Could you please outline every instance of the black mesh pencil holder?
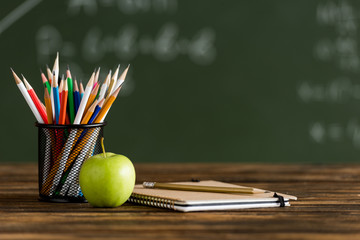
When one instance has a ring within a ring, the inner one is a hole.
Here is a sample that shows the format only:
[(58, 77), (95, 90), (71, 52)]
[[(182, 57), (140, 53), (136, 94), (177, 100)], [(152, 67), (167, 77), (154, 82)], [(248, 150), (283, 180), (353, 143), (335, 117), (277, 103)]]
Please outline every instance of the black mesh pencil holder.
[(103, 134), (105, 123), (82, 125), (50, 125), (35, 123), (38, 128), (38, 164), (39, 192), (40, 200), (55, 202), (87, 202), (81, 191), (79, 184), (79, 173), (83, 162), (90, 157), (102, 152), (101, 141)]

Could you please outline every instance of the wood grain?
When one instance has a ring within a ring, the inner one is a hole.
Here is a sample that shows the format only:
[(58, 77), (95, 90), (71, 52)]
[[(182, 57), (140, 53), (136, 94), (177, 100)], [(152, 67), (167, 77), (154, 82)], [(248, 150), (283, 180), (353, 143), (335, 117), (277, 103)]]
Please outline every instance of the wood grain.
[(212, 179), (272, 190), (297, 196), (299, 201), (291, 201), (292, 207), (282, 208), (254, 209), (230, 211), (183, 213), (163, 209), (134, 205), (127, 203), (117, 208), (93, 208), (89, 204), (67, 203), (50, 203), (38, 201), (37, 165), (33, 164), (1, 164), (0, 169), (0, 239), (117, 239), (121, 238), (130, 239), (360, 239), (360, 165), (300, 165), (232, 164), (136, 164), (137, 182), (150, 181), (186, 181), (192, 178), (203, 180)]

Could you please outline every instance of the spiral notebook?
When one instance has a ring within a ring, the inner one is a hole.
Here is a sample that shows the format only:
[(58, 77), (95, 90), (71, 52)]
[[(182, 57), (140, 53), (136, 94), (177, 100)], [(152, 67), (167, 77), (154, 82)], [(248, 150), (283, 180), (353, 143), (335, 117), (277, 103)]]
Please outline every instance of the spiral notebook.
[[(184, 212), (197, 211), (229, 210), (235, 209), (256, 208), (281, 207), (290, 206), (289, 200), (297, 200), (295, 196), (264, 190), (264, 193), (246, 194), (235, 194), (203, 192), (187, 191), (173, 190), (159, 189), (145, 188), (141, 185), (135, 185), (133, 192), (128, 201), (132, 203), (151, 206), (171, 209)], [(191, 182), (174, 182), (174, 184), (183, 184), (204, 186), (225, 187), (230, 187), (241, 188), (242, 186), (216, 181), (208, 180), (209, 181)]]

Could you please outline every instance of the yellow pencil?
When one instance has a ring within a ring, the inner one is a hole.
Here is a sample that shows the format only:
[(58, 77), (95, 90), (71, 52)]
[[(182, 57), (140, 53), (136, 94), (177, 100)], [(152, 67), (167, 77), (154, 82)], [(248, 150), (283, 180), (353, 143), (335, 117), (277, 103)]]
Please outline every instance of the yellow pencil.
[(45, 107), (46, 109), (48, 124), (53, 124), (52, 111), (51, 101), (49, 93), (46, 87), (45, 89), (44, 98), (46, 107)]
[(97, 84), (96, 86), (91, 92), (86, 105), (85, 108), (84, 113), (86, 113), (89, 109), (95, 99), (97, 95), (100, 84)]
[(94, 112), (96, 106), (98, 102), (98, 100), (95, 100), (86, 113), (81, 122), (81, 124), (88, 124), (89, 120)]
[(107, 101), (106, 99), (103, 107), (100, 111), (98, 115), (95, 119), (94, 123), (100, 123), (102, 122), (105, 115), (108, 111), (112, 105), (116, 98), (121, 88), (120, 86), (116, 91), (112, 94), (111, 95)]

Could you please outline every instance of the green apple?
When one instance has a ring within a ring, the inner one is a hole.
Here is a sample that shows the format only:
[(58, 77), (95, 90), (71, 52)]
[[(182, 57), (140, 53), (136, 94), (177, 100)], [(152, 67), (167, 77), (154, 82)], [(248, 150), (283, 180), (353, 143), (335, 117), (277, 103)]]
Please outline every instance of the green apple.
[(82, 192), (89, 203), (95, 207), (116, 207), (122, 205), (130, 196), (133, 190), (135, 183), (135, 178), (136, 176), (134, 167), (131, 161), (125, 156), (108, 152), (95, 155), (86, 160), (81, 167), (79, 178), (80, 185)]

